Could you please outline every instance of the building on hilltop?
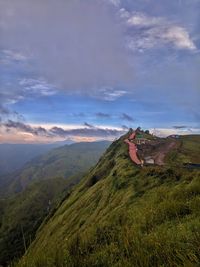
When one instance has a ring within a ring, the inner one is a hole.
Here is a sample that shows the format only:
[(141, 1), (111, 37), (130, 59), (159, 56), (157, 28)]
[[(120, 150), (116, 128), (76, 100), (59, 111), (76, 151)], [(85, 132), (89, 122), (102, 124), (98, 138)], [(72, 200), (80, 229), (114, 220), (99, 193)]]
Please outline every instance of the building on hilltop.
[(180, 137), (181, 136), (175, 134), (173, 135), (167, 136), (170, 138), (172, 138), (179, 139)]
[(136, 134), (135, 141), (137, 142), (135, 143), (139, 145), (142, 144), (146, 144), (147, 140), (147, 139), (143, 137), (143, 134)]
[(155, 164), (155, 162), (153, 158), (149, 156), (147, 157), (145, 157), (144, 160), (145, 164)]

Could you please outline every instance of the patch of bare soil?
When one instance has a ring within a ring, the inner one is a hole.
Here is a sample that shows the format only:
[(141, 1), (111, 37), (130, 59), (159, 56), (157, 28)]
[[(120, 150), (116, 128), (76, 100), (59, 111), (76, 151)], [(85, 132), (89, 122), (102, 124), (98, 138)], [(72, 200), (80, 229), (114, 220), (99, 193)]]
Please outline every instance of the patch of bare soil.
[(137, 146), (138, 150), (138, 154), (141, 159), (143, 159), (146, 157), (150, 157), (153, 159), (154, 159), (155, 164), (160, 165), (164, 165), (165, 163), (165, 158), (168, 153), (173, 149), (177, 148), (178, 144), (179, 143), (175, 140), (169, 140), (163, 139), (165, 140), (159, 139), (157, 140), (152, 140), (145, 144), (139, 145)]
[(175, 149), (177, 146), (177, 142), (173, 140), (169, 141), (171, 142), (167, 142), (160, 146), (157, 152), (156, 152), (154, 156), (155, 164), (159, 165), (163, 165), (165, 164), (164, 160), (166, 155), (171, 151), (169, 150)]

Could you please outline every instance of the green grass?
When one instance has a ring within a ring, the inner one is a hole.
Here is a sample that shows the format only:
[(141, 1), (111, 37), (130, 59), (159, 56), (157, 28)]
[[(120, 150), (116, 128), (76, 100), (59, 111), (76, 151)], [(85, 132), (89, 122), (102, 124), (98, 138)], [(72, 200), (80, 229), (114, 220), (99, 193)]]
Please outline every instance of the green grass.
[(128, 157), (128, 150), (122, 139), (113, 143), (99, 162), (84, 178), (79, 185), (74, 188), (71, 194), (61, 205), (48, 221), (41, 226), (34, 241), (24, 256), (16, 266), (21, 267), (87, 267), (91, 266), (104, 267), (117, 267), (126, 266), (143, 267), (150, 266), (154, 267), (167, 266), (173, 267), (178, 266), (199, 266), (200, 254), (200, 172), (196, 170), (190, 170), (174, 167), (146, 167), (142, 169), (135, 167)]
[(177, 149), (170, 152), (167, 158), (167, 161), (172, 165), (180, 165), (184, 163), (190, 163), (188, 162), (196, 163), (200, 164), (200, 152), (199, 154), (200, 148), (200, 139), (199, 135), (187, 135), (185, 136), (181, 136), (179, 140), (178, 138), (179, 147)]

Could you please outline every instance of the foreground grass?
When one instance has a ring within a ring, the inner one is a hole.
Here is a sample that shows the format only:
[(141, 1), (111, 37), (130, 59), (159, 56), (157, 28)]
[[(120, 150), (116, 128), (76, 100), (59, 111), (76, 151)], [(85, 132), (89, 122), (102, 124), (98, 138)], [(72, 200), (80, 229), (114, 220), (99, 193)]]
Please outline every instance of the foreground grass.
[(125, 266), (129, 267), (162, 266), (199, 266), (200, 257), (200, 174), (198, 170), (177, 169), (172, 167), (162, 168), (157, 167), (140, 169), (134, 168), (128, 157), (127, 148), (121, 140), (112, 145), (97, 165), (73, 192), (69, 198), (65, 200), (53, 216), (40, 229), (35, 240), (25, 255), (16, 266), (21, 267), (87, 267), (91, 266), (106, 267), (112, 266), (117, 267)]

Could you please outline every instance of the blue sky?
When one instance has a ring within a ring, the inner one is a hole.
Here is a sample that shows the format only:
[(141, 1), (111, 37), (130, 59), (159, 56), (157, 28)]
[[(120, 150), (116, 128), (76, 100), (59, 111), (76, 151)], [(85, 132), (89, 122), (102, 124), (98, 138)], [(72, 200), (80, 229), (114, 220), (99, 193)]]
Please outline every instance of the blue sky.
[(199, 74), (200, 64), (200, 0), (176, 0), (172, 1), (156, 0), (96, 0), (77, 1), (52, 0), (44, 1), (22, 0), (12, 1), (0, 0), (0, 133), (0, 142), (51, 142), (64, 139), (85, 140), (113, 139), (121, 135), (127, 128), (140, 126), (146, 129), (150, 129), (161, 135), (165, 135), (176, 132), (181, 134), (188, 133), (200, 133), (200, 78)]

